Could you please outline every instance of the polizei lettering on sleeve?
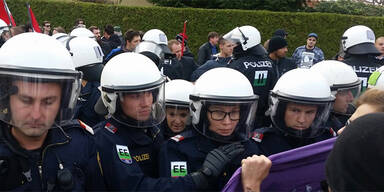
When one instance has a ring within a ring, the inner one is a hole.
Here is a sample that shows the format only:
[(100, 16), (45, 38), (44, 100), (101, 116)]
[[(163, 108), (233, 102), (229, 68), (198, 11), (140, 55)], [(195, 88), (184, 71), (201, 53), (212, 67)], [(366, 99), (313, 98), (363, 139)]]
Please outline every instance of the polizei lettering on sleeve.
[(248, 67), (258, 68), (261, 67), (265, 67), (272, 68), (272, 63), (269, 61), (258, 61), (256, 62), (243, 62), (243, 63), (246, 69), (247, 68), (248, 70)]

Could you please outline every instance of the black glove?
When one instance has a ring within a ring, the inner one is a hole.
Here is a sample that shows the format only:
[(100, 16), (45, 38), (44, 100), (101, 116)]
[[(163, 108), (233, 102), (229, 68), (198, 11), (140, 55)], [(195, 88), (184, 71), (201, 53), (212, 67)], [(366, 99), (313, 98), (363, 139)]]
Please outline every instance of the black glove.
[(244, 151), (244, 147), (242, 144), (238, 143), (233, 143), (231, 144), (225, 145), (213, 150), (208, 153), (202, 167), (199, 171), (196, 172), (191, 174), (192, 178), (199, 189), (200, 188), (204, 188), (208, 186), (208, 179), (212, 179), (212, 177), (216, 178), (218, 176), (222, 173), (226, 165), (230, 162)]

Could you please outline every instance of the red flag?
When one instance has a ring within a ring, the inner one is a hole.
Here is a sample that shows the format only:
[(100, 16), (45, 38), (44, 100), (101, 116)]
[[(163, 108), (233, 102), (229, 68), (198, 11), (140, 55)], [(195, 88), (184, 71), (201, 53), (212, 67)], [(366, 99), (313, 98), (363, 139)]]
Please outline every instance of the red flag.
[(33, 31), (36, 32), (41, 33), (41, 31), (38, 23), (31, 8), (29, 4), (27, 3), (28, 12), (29, 16)]
[(5, 0), (0, 0), (0, 19), (1, 19), (10, 26), (16, 26), (16, 24), (10, 11), (7, 5)]

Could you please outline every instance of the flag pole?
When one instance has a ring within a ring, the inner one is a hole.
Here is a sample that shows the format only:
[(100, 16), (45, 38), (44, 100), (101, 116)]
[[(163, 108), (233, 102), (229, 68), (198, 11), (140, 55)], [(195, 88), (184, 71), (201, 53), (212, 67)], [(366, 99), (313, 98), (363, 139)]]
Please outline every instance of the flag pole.
[(11, 18), (11, 17), (8, 11), (8, 7), (5, 0), (3, 0), (4, 7), (5, 11), (7, 14), (9, 21), (9, 26), (13, 26), (13, 24)]
[(184, 23), (182, 37), (182, 43), (181, 52), (181, 56), (183, 56), (185, 47), (184, 43), (185, 41), (186, 32), (186, 28), (187, 20), (185, 20)]

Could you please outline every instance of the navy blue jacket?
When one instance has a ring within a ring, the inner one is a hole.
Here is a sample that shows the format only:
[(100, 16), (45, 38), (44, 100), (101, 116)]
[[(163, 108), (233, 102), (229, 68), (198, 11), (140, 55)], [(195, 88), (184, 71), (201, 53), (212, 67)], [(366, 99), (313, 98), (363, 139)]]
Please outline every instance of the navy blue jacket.
[(177, 191), (194, 190), (196, 187), (191, 177), (180, 178), (176, 179), (170, 178), (158, 178), (157, 156), (159, 148), (163, 141), (158, 127), (153, 127), (145, 129), (135, 128), (119, 123), (112, 118), (95, 126), (96, 134), (96, 139), (98, 150), (100, 151), (101, 161), (106, 186), (108, 190), (141, 191)]
[(221, 58), (218, 57), (214, 60), (209, 60), (204, 64), (200, 66), (192, 73), (190, 81), (194, 82), (203, 74), (209, 70), (212, 69), (220, 67), (227, 67), (229, 62), (231, 61), (231, 57)]
[(245, 53), (239, 56), (235, 56), (238, 57), (230, 63), (228, 67), (235, 69), (245, 75), (252, 85), (253, 87), (254, 94), (258, 95), (259, 97), (258, 105), (256, 115), (256, 123), (255, 127), (259, 128), (260, 127), (269, 126), (271, 122), (269, 117), (265, 116), (265, 113), (268, 109), (269, 93), (273, 88), (278, 79), (275, 69), (270, 59), (264, 55), (258, 55), (254, 51), (250, 50)]
[[(159, 164), (160, 176), (169, 177), (174, 177), (182, 171), (181, 175), (192, 173), (202, 168), (203, 163), (208, 153), (219, 146), (227, 144), (228, 143), (222, 143), (216, 142), (198, 133), (193, 129), (191, 129), (171, 138), (162, 147), (159, 156)], [(259, 155), (261, 151), (249, 140), (242, 143), (244, 144), (245, 151), (230, 163), (222, 174), (217, 181), (211, 181), (208, 191), (220, 191), (228, 181), (232, 175), (241, 165), (241, 160), (254, 154)]]
[(100, 92), (98, 88), (100, 84), (101, 83), (93, 81), (95, 82), (87, 82), (86, 86), (82, 87), (80, 95), (75, 109), (75, 113), (74, 117), (75, 119), (79, 119), (84, 122), (91, 127), (102, 121), (106, 120), (103, 116), (99, 115), (95, 112), (94, 107), (100, 96)]
[(314, 143), (331, 138), (336, 136), (336, 133), (331, 129), (324, 129), (319, 136), (312, 138), (300, 138), (291, 136), (286, 134), (274, 127), (263, 127), (265, 128), (256, 129), (253, 133), (251, 138), (257, 146), (258, 145), (261, 151), (265, 156), (269, 156), (275, 154), (293, 149)]
[[(98, 165), (97, 156), (94, 139), (89, 132), (84, 129), (85, 125), (80, 123), (78, 120), (74, 120), (60, 128), (51, 128), (44, 143), (42, 148), (34, 151), (28, 151), (22, 148), (16, 141), (10, 132), (10, 127), (1, 122), (0, 135), (0, 160), (6, 160), (1, 162), (0, 167), (0, 191), (6, 190), (25, 191), (64, 191), (65, 189), (73, 191), (96, 190), (105, 190), (101, 173), (101, 169)], [(73, 182), (68, 189), (58, 183), (58, 173), (64, 170), (68, 170), (71, 173)], [(63, 170), (59, 169), (61, 163), (63, 166)], [(92, 130), (89, 126), (88, 130)]]

